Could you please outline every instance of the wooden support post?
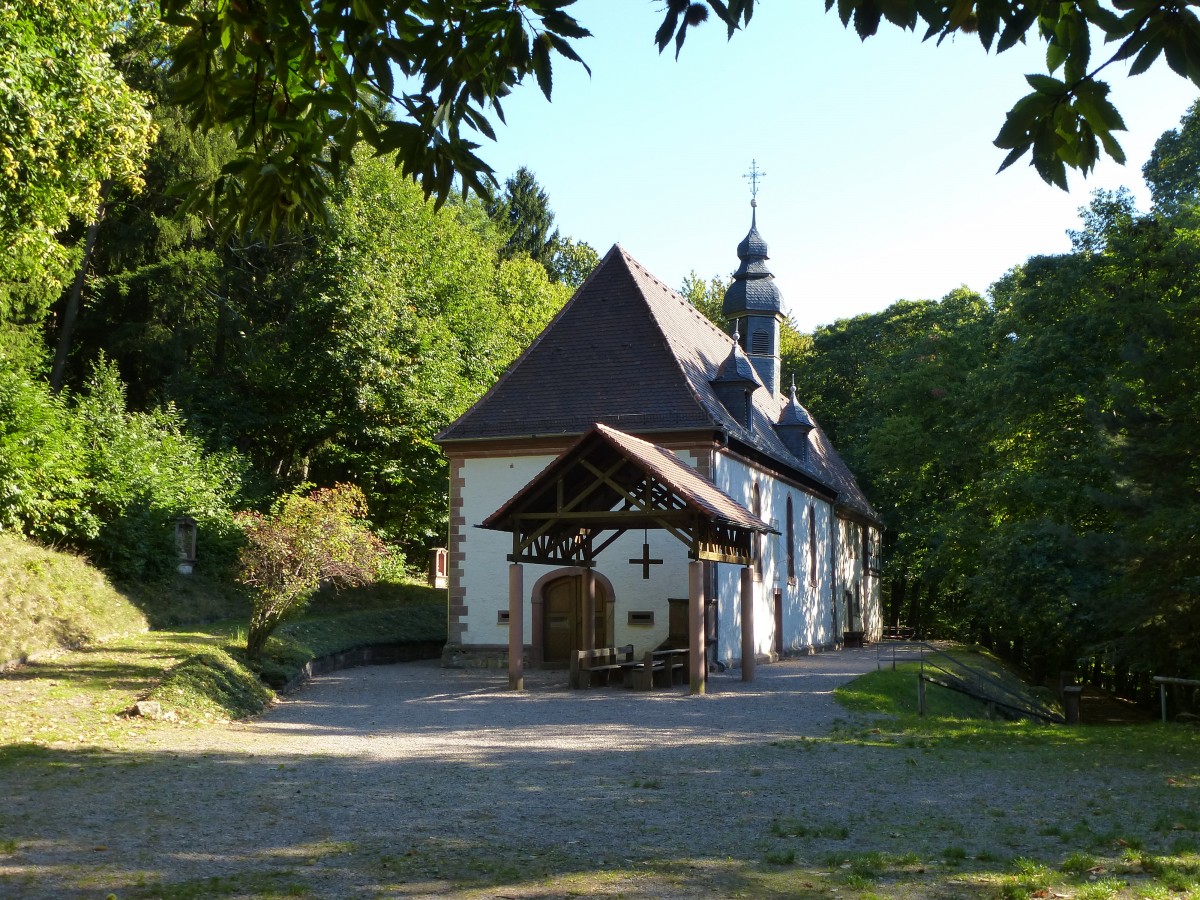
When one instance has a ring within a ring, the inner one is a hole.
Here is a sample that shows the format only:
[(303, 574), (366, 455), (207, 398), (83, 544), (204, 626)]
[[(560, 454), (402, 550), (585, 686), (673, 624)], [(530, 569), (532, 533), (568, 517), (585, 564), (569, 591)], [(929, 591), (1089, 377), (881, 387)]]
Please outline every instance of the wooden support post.
[(756, 659), (756, 647), (754, 621), (754, 574), (751, 566), (746, 566), (741, 569), (740, 586), (741, 634), (741, 679), (745, 682), (751, 682), (755, 679)]
[(582, 621), (581, 638), (583, 646), (578, 649), (587, 650), (596, 650), (595, 621), (595, 602), (596, 598), (594, 570), (590, 567), (586, 567), (583, 571), (581, 582), (582, 594)]
[(1167, 723), (1168, 719), (1168, 713), (1166, 689), (1165, 683), (1160, 682), (1160, 695), (1161, 717), (1162, 723)]
[(704, 563), (697, 561), (691, 561), (688, 568), (689, 580), (689, 649), (688, 660), (690, 693), (694, 695), (706, 693), (706, 671), (705, 662), (706, 654), (704, 624)]
[(1082, 685), (1071, 685), (1063, 687), (1063, 695), (1064, 717), (1067, 725), (1080, 725), (1082, 720), (1081, 711), (1081, 701), (1083, 689)]
[(918, 675), (918, 714), (922, 716), (926, 714), (926, 683), (923, 673)]
[(523, 657), (523, 566), (518, 563), (510, 564), (509, 573), (509, 658), (508, 662), (510, 690), (519, 691), (524, 690), (523, 675), (524, 662)]

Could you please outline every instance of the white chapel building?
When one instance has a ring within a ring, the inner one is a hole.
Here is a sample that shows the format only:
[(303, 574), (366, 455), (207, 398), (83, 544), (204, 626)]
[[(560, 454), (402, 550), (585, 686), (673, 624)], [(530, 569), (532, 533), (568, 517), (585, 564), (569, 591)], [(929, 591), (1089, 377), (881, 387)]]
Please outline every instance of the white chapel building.
[(511, 665), (510, 648), (521, 647), (525, 666), (565, 668), (574, 650), (632, 644), (638, 654), (663, 647), (689, 647), (689, 629), (703, 628), (702, 652), (707, 668), (739, 666), (748, 651), (760, 662), (876, 640), (881, 636), (879, 561), (881, 521), (823, 431), (782, 381), (780, 360), (781, 296), (767, 265), (767, 247), (753, 223), (737, 250), (740, 263), (723, 304), (733, 335), (726, 334), (616, 245), (554, 319), (486, 394), (436, 438), (450, 461), (449, 638), (442, 660), (449, 665)]

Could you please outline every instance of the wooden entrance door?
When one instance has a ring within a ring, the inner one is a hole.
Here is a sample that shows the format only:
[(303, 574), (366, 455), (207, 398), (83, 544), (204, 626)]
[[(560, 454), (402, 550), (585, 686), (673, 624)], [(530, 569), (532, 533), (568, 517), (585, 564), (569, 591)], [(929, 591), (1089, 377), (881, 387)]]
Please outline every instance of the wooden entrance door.
[[(572, 651), (583, 648), (583, 575), (569, 575), (550, 582), (543, 590), (543, 663), (552, 666), (567, 665)], [(595, 641), (597, 647), (609, 646), (611, 642), (608, 626), (608, 598), (601, 585), (597, 581), (595, 603)]]

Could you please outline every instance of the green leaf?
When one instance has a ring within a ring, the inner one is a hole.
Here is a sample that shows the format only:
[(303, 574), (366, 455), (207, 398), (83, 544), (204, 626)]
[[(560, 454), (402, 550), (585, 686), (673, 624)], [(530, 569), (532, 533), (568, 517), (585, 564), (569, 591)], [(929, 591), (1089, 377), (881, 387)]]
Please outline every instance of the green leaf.
[(591, 69), (577, 53), (571, 45), (557, 35), (550, 33), (546, 33), (552, 45), (556, 51), (565, 57), (581, 64), (589, 76), (592, 74)]
[(1067, 85), (1063, 82), (1047, 75), (1035, 74), (1030, 74), (1025, 76), (1028, 83), (1037, 91), (1042, 94), (1054, 97), (1064, 97), (1068, 91)]
[(1144, 45), (1131, 66), (1129, 71), (1131, 76), (1140, 74), (1148, 69), (1151, 65), (1164, 50), (1164, 45), (1161, 39), (1146, 37)]
[(543, 31), (532, 44), (532, 64), (539, 86), (547, 99), (551, 98), (552, 85), (550, 53), (551, 43), (549, 35)]
[(855, 13), (854, 20), (855, 29), (860, 39), (864, 40), (877, 33), (881, 18), (881, 9), (871, 0), (859, 0), (859, 4)]
[(998, 169), (997, 174), (1005, 170), (1023, 156), (1029, 149), (1031, 143), (1025, 143), (1020, 146), (1014, 148), (1005, 158)]
[(678, 24), (679, 18), (686, 6), (675, 3), (669, 3), (666, 14), (662, 23), (656, 33), (654, 40), (661, 53), (674, 33)]

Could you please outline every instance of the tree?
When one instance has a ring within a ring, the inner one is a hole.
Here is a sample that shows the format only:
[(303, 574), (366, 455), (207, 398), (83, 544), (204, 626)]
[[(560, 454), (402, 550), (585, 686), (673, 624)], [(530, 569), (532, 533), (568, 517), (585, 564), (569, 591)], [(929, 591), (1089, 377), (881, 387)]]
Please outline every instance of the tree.
[(966, 544), (979, 532), (963, 511), (974, 511), (970, 493), (980, 471), (979, 425), (987, 420), (978, 414), (974, 378), (985, 369), (991, 312), (983, 298), (965, 289), (957, 289), (939, 301), (898, 301), (880, 313), (866, 314), (817, 329), (808, 350), (794, 360), (799, 394), (845, 457), (885, 521), (886, 614), (891, 622), (901, 617), (915, 628), (969, 636), (960, 608), (962, 598), (960, 550), (948, 523), (960, 519)]
[[(426, 190), (444, 201), (458, 175), (464, 188), (484, 195), (494, 179), (463, 126), (494, 140), (491, 112), (503, 119), (501, 102), (526, 76), (533, 75), (548, 98), (552, 87), (551, 53), (582, 62), (566, 39), (586, 37), (590, 33), (563, 10), (564, 0), (457, 2), (418, 0), (391, 3), (338, 0), (317, 4), (288, 0), (202, 5), (186, 0), (163, 0), (163, 19), (182, 30), (172, 54), (172, 72), (178, 77), (176, 97), (199, 128), (227, 124), (235, 130), (242, 153), (212, 185), (207, 196), (219, 216), (243, 230), (271, 233), (309, 218), (323, 218), (331, 174), (335, 180), (352, 161), (355, 146), (362, 140), (378, 152), (395, 157), (403, 174), (418, 178)], [(394, 105), (400, 118), (380, 123), (371, 107)]]
[(573, 289), (579, 287), (598, 265), (600, 261), (599, 255), (593, 247), (584, 241), (576, 241), (570, 237), (558, 241), (547, 272), (555, 283), (564, 285)]
[(133, 13), (122, 0), (52, 0), (31, 4), (0, 0), (0, 185), (0, 321), (39, 321), (48, 303), (58, 296), (70, 276), (73, 254), (55, 238), (75, 219), (88, 223), (98, 217), (101, 200), (110, 185), (138, 186), (141, 166), (154, 133), (144, 97), (126, 84), (105, 52), (118, 40), (122, 25)]
[(205, 371), (213, 364), (200, 347), (218, 329), (231, 274), (239, 269), (243, 249), (238, 242), (221, 243), (211, 222), (194, 213), (183, 214), (175, 186), (194, 178), (214, 178), (236, 149), (229, 130), (215, 129), (203, 134), (191, 131), (179, 109), (166, 102), (170, 90), (162, 60), (168, 54), (170, 33), (156, 18), (140, 16), (127, 23), (109, 54), (119, 72), (149, 103), (155, 135), (143, 167), (138, 191), (117, 183), (108, 192), (99, 217), (89, 227), (71, 289), (53, 307), (57, 346), (50, 382), (57, 391), (69, 380), (77, 382), (99, 349), (119, 360), (131, 388), (130, 398), (136, 409), (154, 404), (145, 387), (156, 385), (185, 362)]
[(385, 553), (384, 545), (369, 531), (365, 522), (366, 506), (362, 492), (352, 485), (341, 484), (305, 495), (291, 494), (279, 499), (268, 516), (253, 512), (238, 513), (238, 521), (247, 537), (239, 561), (239, 580), (255, 590), (247, 639), (247, 654), (253, 659), (259, 658), (269, 636), (286, 618), (302, 610), (324, 581), (336, 589), (372, 582)]
[[(1046, 44), (1047, 74), (1026, 75), (1032, 91), (1014, 105), (994, 142), (997, 147), (1011, 151), (1000, 166), (1001, 171), (1031, 152), (1031, 163), (1045, 181), (1067, 190), (1067, 167), (1089, 174), (1102, 151), (1122, 164), (1126, 157), (1112, 132), (1126, 130), (1120, 114), (1108, 100), (1109, 85), (1098, 77), (1112, 63), (1132, 59), (1130, 75), (1142, 73), (1162, 56), (1173, 71), (1200, 86), (1200, 20), (1192, 10), (1194, 0), (1147, 0), (1103, 3), (1098, 0), (1034, 2), (1027, 0), (824, 0), (827, 13), (835, 5), (844, 27), (852, 25), (863, 40), (875, 34), (884, 20), (907, 31), (923, 27), (925, 40), (936, 37), (939, 42), (959, 34), (976, 34), (985, 50), (1002, 52), (1026, 40), (1031, 31)], [(656, 39), (661, 52), (674, 38), (677, 56), (690, 28), (708, 18), (705, 5), (685, 0), (670, 0)], [(707, 0), (708, 5), (727, 26), (730, 35), (752, 18), (755, 0)], [(1092, 30), (1117, 47), (1099, 64), (1092, 62)]]
[[(172, 53), (172, 71), (179, 77), (177, 97), (196, 127), (229, 124), (236, 133), (240, 154), (213, 183), (198, 184), (220, 220), (265, 234), (323, 214), (331, 175), (338, 178), (362, 140), (444, 201), (458, 176), (464, 190), (485, 194), (495, 179), (469, 132), (496, 139), (490, 116), (503, 119), (502, 100), (532, 74), (548, 99), (551, 94), (553, 53), (583, 63), (569, 41), (589, 36), (588, 30), (563, 10), (574, 0), (405, 0), (387, 5), (380, 0), (331, 0), (316, 5), (290, 0), (195, 5), (189, 0), (163, 0), (163, 18), (181, 31)], [(838, 17), (865, 39), (877, 32), (883, 20), (907, 30), (923, 26), (926, 39), (976, 33), (984, 48), (1002, 52), (1034, 34), (1047, 44), (1047, 74), (1028, 76), (1033, 91), (1015, 104), (995, 143), (1010, 152), (1002, 169), (1031, 151), (1032, 163), (1045, 181), (1065, 187), (1067, 166), (1088, 173), (1102, 150), (1117, 160), (1125, 158), (1112, 134), (1125, 128), (1098, 75), (1112, 62), (1131, 59), (1135, 75), (1164, 57), (1172, 70), (1200, 84), (1200, 23), (1187, 0), (1029, 2), (1025, 0), (836, 0)], [(689, 29), (707, 20), (710, 9), (732, 34), (751, 21), (755, 0), (669, 0), (656, 39), (661, 50), (674, 41), (677, 55)], [(1116, 47), (1107, 60), (1092, 63), (1091, 30)], [(381, 124), (370, 111), (372, 104), (395, 104), (400, 117)]]
[(549, 270), (559, 241), (559, 232), (554, 226), (554, 214), (549, 207), (548, 196), (538, 183), (533, 173), (527, 167), (521, 167), (506, 181), (504, 190), (488, 210), (493, 218), (509, 235), (501, 254), (507, 259), (522, 253), (526, 254)]
[[(500, 236), (477, 227), (478, 209), (451, 202), (437, 211), (387, 160), (370, 158), (359, 160), (330, 201), (330, 225), (315, 227), (307, 237), (249, 247), (225, 264), (221, 290), (228, 309), (219, 371), (208, 364), (217, 357), (211, 325), (217, 312), (210, 303), (190, 313), (202, 317), (194, 326), (186, 308), (169, 307), (176, 322), (168, 329), (156, 319), (132, 322), (122, 361), (151, 377), (145, 393), (161, 392), (175, 399), (197, 425), (246, 451), (261, 472), (284, 485), (352, 481), (364, 491), (379, 535), (416, 553), (444, 534), (448, 472), (433, 437), (481, 395), (565, 301), (566, 290), (549, 282), (544, 267), (526, 257), (499, 259)], [(171, 329), (196, 339), (188, 358), (168, 356)], [(162, 370), (149, 366), (135, 336), (145, 326), (147, 342), (161, 347)]]
[(728, 331), (728, 322), (723, 311), (724, 297), (733, 280), (728, 276), (714, 275), (706, 282), (694, 269), (684, 278), (679, 290), (680, 294), (717, 327), (723, 331)]
[(1191, 106), (1181, 120), (1180, 127), (1163, 133), (1156, 142), (1150, 157), (1141, 170), (1150, 190), (1155, 212), (1170, 216), (1178, 213), (1182, 207), (1195, 204), (1200, 197), (1200, 101)]

